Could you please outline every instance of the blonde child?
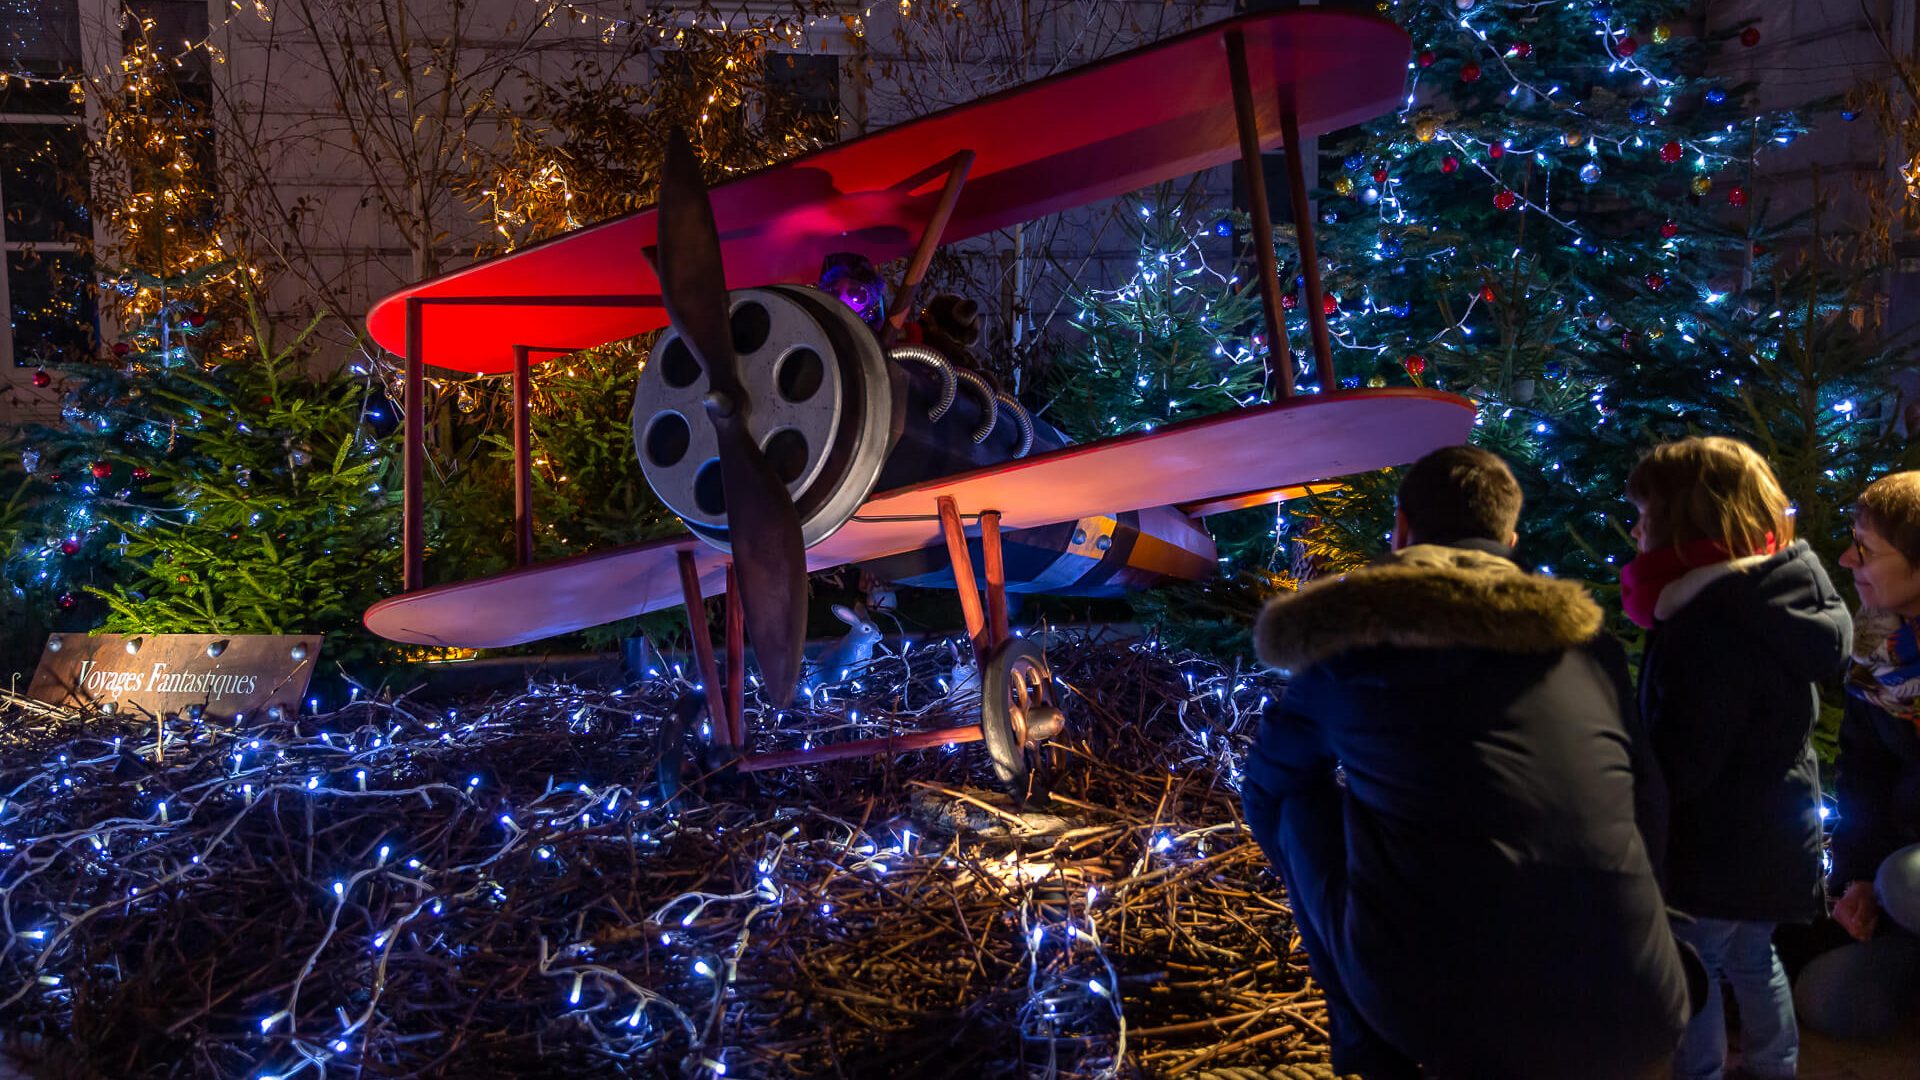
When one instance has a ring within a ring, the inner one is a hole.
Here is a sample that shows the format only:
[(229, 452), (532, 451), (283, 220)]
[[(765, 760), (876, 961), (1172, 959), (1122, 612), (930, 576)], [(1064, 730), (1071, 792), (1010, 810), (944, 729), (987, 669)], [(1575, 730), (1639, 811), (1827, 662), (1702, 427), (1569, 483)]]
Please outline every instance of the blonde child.
[(1640, 703), (1671, 798), (1666, 877), (1669, 904), (1692, 918), (1676, 926), (1676, 935), (1696, 948), (1710, 973), (1708, 998), (1686, 1029), (1674, 1064), (1681, 1080), (1719, 1080), (1725, 1067), (1726, 1037), (1720, 983), (1729, 982), (1741, 1009), (1743, 1069), (1750, 1077), (1794, 1077), (1799, 1043), (1790, 989), (1771, 939), (1776, 923), (1812, 920), (1822, 912), (1818, 778), (1809, 738), (1818, 713), (1817, 681), (1839, 674), (1850, 653), (1852, 625), (1845, 605), (1807, 544), (1795, 541), (1791, 508), (1772, 470), (1757, 452), (1734, 439), (1689, 438), (1654, 447), (1628, 478), (1627, 494), (1640, 513), (1633, 531), (1640, 553), (1622, 572), (1622, 600), (1628, 616), (1651, 631), (1640, 671)]

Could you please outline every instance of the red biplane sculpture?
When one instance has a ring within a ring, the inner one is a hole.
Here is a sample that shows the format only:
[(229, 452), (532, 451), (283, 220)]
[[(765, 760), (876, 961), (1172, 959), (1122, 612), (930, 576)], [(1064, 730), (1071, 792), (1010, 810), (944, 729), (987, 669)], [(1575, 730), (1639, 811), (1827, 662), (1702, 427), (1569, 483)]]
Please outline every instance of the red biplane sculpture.
[[(1415, 388), (1336, 391), (1310, 220), (1295, 213), (1320, 393), (1295, 397), (1274, 249), (1256, 241), (1271, 355), (1271, 403), (1084, 445), (1066, 445), (1011, 399), (934, 351), (895, 340), (935, 247), (1235, 160), (1246, 166), (1255, 238), (1272, 234), (1258, 161), (1261, 150), (1362, 121), (1393, 107), (1402, 91), (1409, 39), (1386, 20), (1347, 12), (1301, 9), (1239, 18), (804, 156), (707, 190), (684, 139), (669, 148), (660, 204), (414, 286), (379, 301), (367, 319), (374, 339), (405, 356), (404, 592), (369, 609), (366, 625), (397, 642), (478, 647), (513, 645), (679, 604), (687, 605), (701, 679), (711, 689), (714, 741), (743, 770), (984, 739), (999, 778), (1024, 795), (1033, 748), (1061, 725), (1044, 654), (1008, 631), (1006, 592), (1208, 576), (1216, 568), (1212, 542), (1196, 520), (1209, 512), (1273, 501), (1309, 482), (1395, 465), (1466, 438), (1475, 410), (1464, 398)], [(769, 708), (788, 704), (802, 665), (807, 572), (933, 549), (950, 557), (983, 689), (980, 724), (771, 754), (751, 754), (744, 715), (744, 638), (752, 637)], [(633, 411), (636, 448), (651, 486), (686, 522), (691, 534), (534, 565), (531, 561), (529, 364), (668, 326), (643, 372)], [(484, 579), (421, 587), (424, 367), (513, 374), (517, 569)], [(879, 335), (812, 281), (826, 255), (850, 250), (909, 263)], [(726, 591), (726, 667), (713, 655), (700, 600)], [(1009, 578), (1006, 555), (1024, 536), (1041, 555)], [(1293, 207), (1308, 205), (1299, 156), (1287, 154)]]

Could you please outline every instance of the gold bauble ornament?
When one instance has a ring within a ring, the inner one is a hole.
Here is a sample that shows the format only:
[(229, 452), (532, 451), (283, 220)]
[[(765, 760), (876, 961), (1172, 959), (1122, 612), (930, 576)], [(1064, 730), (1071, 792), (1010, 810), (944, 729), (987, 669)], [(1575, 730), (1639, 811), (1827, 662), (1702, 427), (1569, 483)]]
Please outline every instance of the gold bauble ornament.
[(1651, 39), (1654, 44), (1665, 44), (1671, 39), (1671, 30), (1666, 24), (1662, 23), (1656, 25), (1651, 32)]
[(1386, 377), (1376, 374), (1369, 376), (1366, 383), (1369, 388), (1381, 388), (1387, 385)]
[(1438, 122), (1429, 117), (1422, 117), (1415, 122), (1414, 129), (1415, 138), (1420, 142), (1427, 143), (1433, 141), (1438, 132)]
[(1585, 138), (1583, 133), (1575, 129), (1569, 129), (1562, 134), (1562, 144), (1569, 148), (1576, 148), (1584, 144)]
[(1652, 341), (1659, 341), (1664, 335), (1664, 330), (1660, 327), (1656, 326), (1650, 328), (1645, 332), (1645, 336)]
[(1352, 195), (1355, 187), (1354, 181), (1349, 176), (1339, 176), (1334, 182), (1333, 186), (1336, 193), (1343, 197)]
[(1696, 195), (1705, 195), (1711, 190), (1712, 184), (1711, 178), (1703, 174), (1695, 176), (1691, 183), (1691, 190)]

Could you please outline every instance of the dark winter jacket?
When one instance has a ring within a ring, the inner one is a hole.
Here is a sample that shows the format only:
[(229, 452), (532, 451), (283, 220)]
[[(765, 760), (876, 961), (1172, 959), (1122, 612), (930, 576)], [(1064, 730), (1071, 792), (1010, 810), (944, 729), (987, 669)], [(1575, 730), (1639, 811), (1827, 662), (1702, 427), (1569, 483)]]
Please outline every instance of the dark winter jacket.
[(1256, 737), (1243, 786), (1247, 823), (1285, 881), (1309, 962), (1329, 1001), (1336, 1071), (1375, 1078), (1417, 1076), (1415, 1061), (1442, 1077), (1612, 1079), (1639, 1074), (1671, 1053), (1687, 1017), (1685, 977), (1635, 815), (1635, 748), (1623, 718), (1633, 705), (1618, 647), (1602, 633), (1602, 611), (1579, 585), (1527, 574), (1507, 559), (1469, 546), (1410, 546), (1379, 564), (1274, 600), (1261, 615), (1255, 641), (1263, 661), (1293, 676)]
[(1695, 569), (1666, 587), (1656, 607), (1656, 623), (1642, 661), (1640, 703), (1671, 799), (1666, 880), (1669, 904), (1694, 916), (1773, 922), (1807, 921), (1822, 913), (1818, 774), (1809, 738), (1819, 712), (1816, 682), (1839, 674), (1851, 653), (1852, 619), (1821, 565), (1803, 541), (1778, 553)]
[(1841, 727), (1837, 787), (1838, 817), (1833, 830), (1830, 890), (1840, 894), (1851, 881), (1873, 881), (1881, 860), (1899, 848), (1920, 842), (1920, 726), (1861, 699), (1849, 697)]

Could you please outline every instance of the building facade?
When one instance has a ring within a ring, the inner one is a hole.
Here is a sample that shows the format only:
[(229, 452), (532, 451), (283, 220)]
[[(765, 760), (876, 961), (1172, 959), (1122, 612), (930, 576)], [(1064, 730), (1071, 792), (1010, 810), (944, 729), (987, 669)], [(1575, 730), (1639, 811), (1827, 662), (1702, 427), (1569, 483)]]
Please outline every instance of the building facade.
[[(507, 230), (464, 185), (478, 153), (514, 136), (506, 118), (540, 89), (584, 76), (635, 81), (672, 77), (672, 48), (633, 46), (641, 29), (665, 38), (675, 28), (731, 23), (730, 31), (783, 19), (784, 37), (767, 61), (760, 90), (742, 108), (809, 111), (846, 138), (1078, 65), (1264, 3), (1163, 4), (1160, 0), (1004, 0), (942, 7), (895, 1), (798, 4), (785, 0), (716, 3), (688, 16), (639, 0), (443, 0), (427, 5), (371, 0), (352, 4), (289, 0), (0, 0), (0, 204), (5, 253), (0, 295), (11, 317), (0, 333), (0, 423), (58, 411), (51, 390), (32, 385), (39, 365), (96, 349), (113, 335), (87, 293), (85, 150), (96, 84), (112, 75), (127, 44), (144, 31), (173, 54), (184, 93), (204, 94), (214, 115), (219, 174), (269, 272), (273, 313), (291, 323), (330, 310), (329, 354), (343, 359), (371, 347), (357, 337), (358, 318), (377, 296), (467, 262)], [(1818, 101), (1915, 53), (1915, 17), (1907, 0), (1809, 0), (1791, 5), (1738, 0), (1702, 7), (1707, 30), (1761, 14), (1768, 29), (1761, 46), (1727, 52), (1728, 76), (1756, 81), (1767, 107)], [(966, 244), (946, 268), (976, 292), (1006, 341), (1047, 333), (1068, 285), (1112, 280), (1132, 270), (1133, 249), (1108, 225), (1113, 207), (1091, 207)], [(1816, 164), (1828, 193), (1893, 167), (1872, 124), (1821, 125), (1798, 145), (1766, 156), (1773, 191), (1785, 203), (1810, 201)], [(1222, 168), (1195, 181), (1206, 199), (1236, 199), (1234, 171)], [(1277, 214), (1285, 219), (1285, 187), (1269, 169)]]

